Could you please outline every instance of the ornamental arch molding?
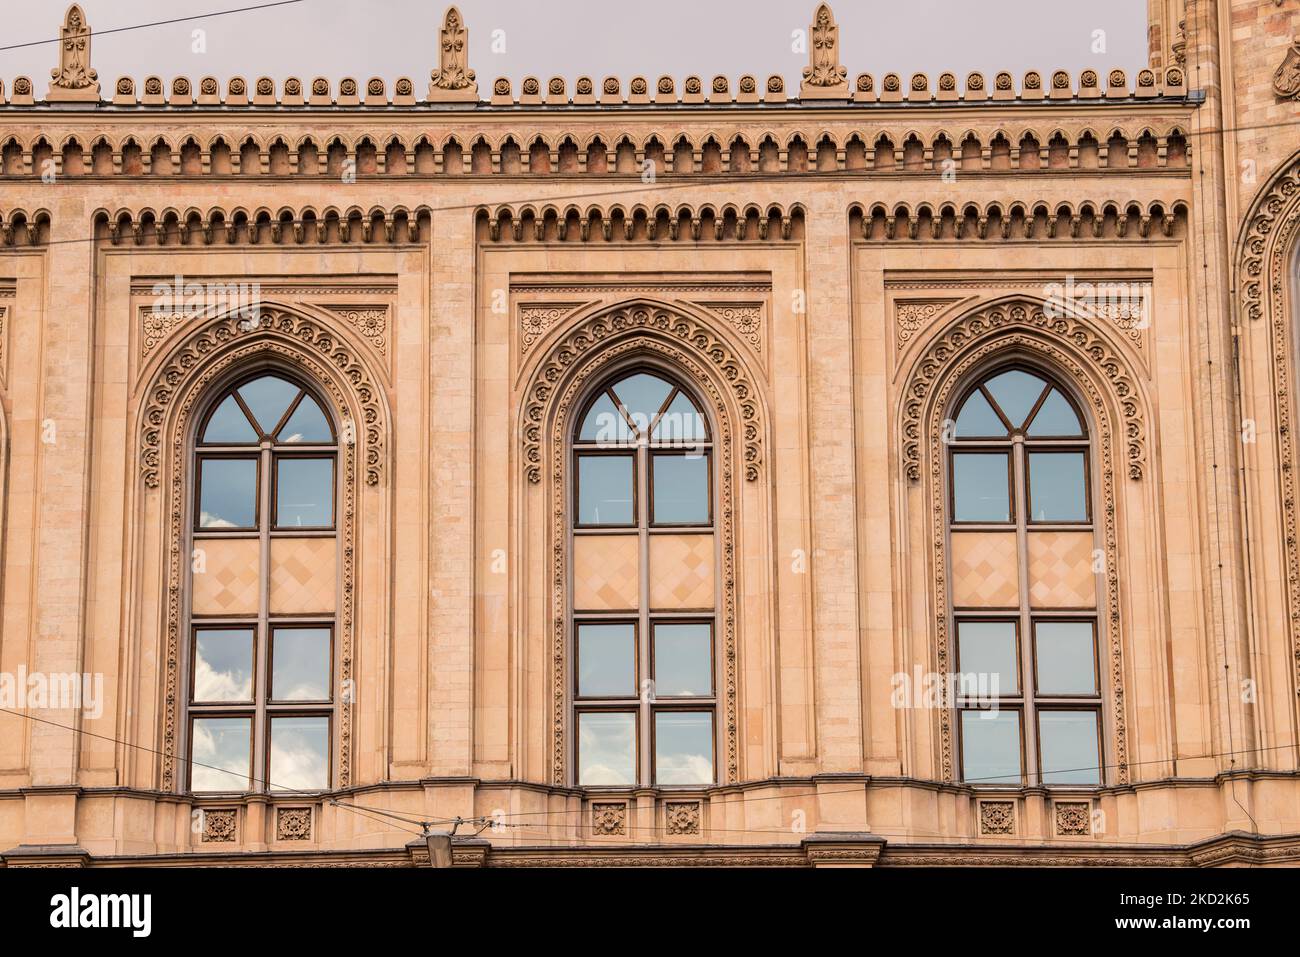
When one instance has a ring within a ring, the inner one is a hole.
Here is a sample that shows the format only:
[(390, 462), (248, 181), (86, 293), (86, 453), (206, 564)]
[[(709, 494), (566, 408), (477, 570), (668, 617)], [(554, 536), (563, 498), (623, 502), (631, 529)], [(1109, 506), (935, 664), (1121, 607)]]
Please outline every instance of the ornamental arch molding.
[(708, 411), (718, 448), (717, 533), (720, 537), (717, 616), (721, 641), (721, 740), (719, 784), (740, 781), (738, 622), (737, 476), (743, 471), (748, 481), (757, 481), (761, 464), (761, 401), (737, 352), (702, 321), (672, 306), (639, 302), (604, 309), (554, 341), (529, 381), (522, 418), (526, 473), (531, 484), (546, 481), (549, 516), (548, 539), (551, 690), (550, 769), (553, 785), (569, 784), (568, 695), (569, 548), (568, 541), (569, 435), (582, 402), (596, 384), (630, 365), (649, 365), (689, 384)]
[(716, 374), (735, 409), (739, 444), (743, 448), (745, 480), (757, 481), (764, 465), (764, 418), (755, 378), (749, 371), (740, 348), (701, 317), (676, 305), (641, 300), (605, 308), (572, 324), (541, 350), (542, 356), (531, 375), (524, 393), (521, 423), (522, 458), (526, 475), (531, 484), (540, 482), (543, 468), (544, 420), (559, 387), (573, 368), (614, 342), (635, 334), (679, 350)]
[(1295, 398), (1292, 393), (1297, 357), (1296, 323), (1300, 322), (1300, 293), (1293, 278), (1300, 273), (1300, 151), (1292, 155), (1260, 190), (1244, 222), (1237, 247), (1236, 282), (1243, 349), (1247, 350), (1262, 337), (1264, 354), (1258, 358), (1268, 376), (1276, 432), (1282, 536), (1286, 569), (1287, 604), (1296, 688), (1300, 686), (1300, 535), (1296, 485)]
[[(1046, 317), (1041, 302), (1012, 298), (978, 308), (950, 324), (914, 362), (902, 399), (905, 471), (909, 479), (924, 485), (933, 574), (933, 642), (939, 674), (954, 671), (955, 659), (951, 634), (951, 588), (946, 517), (945, 424), (961, 391), (978, 376), (1007, 361), (1021, 361), (1040, 370), (1069, 389), (1088, 414), (1095, 445), (1098, 542), (1105, 555), (1104, 581), (1098, 605), (1098, 622), (1104, 629), (1102, 671), (1106, 676), (1108, 743), (1114, 750), (1102, 760), (1115, 766), (1117, 785), (1130, 783), (1125, 692), (1120, 580), (1118, 500), (1125, 490), (1117, 487), (1117, 456), (1125, 456), (1129, 479), (1142, 479), (1147, 465), (1145, 432), (1146, 404), (1132, 372), (1120, 353), (1076, 316)], [(949, 708), (940, 708), (939, 747), (942, 780), (956, 780), (955, 733)]]
[[(258, 321), (250, 322), (237, 314), (214, 317), (170, 351), (154, 373), (144, 397), (139, 429), (141, 479), (146, 489), (161, 489), (163, 497), (163, 596), (162, 733), (160, 790), (175, 791), (184, 779), (180, 760), (183, 644), (186, 631), (188, 550), (187, 504), (193, 480), (189, 464), (194, 431), (207, 402), (230, 383), (251, 370), (277, 371), (309, 383), (328, 406), (343, 436), (354, 435), (355, 441), (340, 441), (338, 454), (339, 522), (338, 680), (342, 683), (354, 680), (359, 497), (362, 475), (368, 487), (382, 484), (387, 412), (383, 391), (354, 348), (318, 320), (279, 305), (261, 304)], [(353, 701), (342, 698), (336, 746), (337, 786), (350, 785), (353, 769)]]

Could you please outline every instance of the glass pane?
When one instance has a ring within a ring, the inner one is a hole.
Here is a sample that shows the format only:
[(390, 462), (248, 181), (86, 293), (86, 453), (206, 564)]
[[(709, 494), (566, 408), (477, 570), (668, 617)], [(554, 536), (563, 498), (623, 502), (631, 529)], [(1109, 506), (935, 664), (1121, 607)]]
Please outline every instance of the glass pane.
[(322, 701), (330, 699), (331, 645), (329, 628), (279, 628), (274, 631), (272, 651), (272, 669), (271, 698), (280, 701)]
[(652, 476), (653, 480), (653, 522), (672, 524), (707, 524), (709, 520), (709, 494), (708, 457), (704, 455), (687, 455), (655, 454), (653, 458)]
[(584, 712), (578, 714), (578, 784), (585, 786), (616, 785), (632, 785), (636, 783), (636, 715), (629, 712)]
[(1011, 519), (1009, 490), (1008, 458), (1006, 452), (982, 453), (955, 453), (952, 458), (952, 476), (954, 495), (954, 520), (970, 522), (1007, 522)]
[(212, 444), (235, 444), (258, 443), (259, 437), (233, 395), (221, 402), (207, 422), (201, 442)]
[(959, 438), (982, 437), (1001, 437), (1007, 435), (1007, 429), (981, 392), (977, 390), (965, 402), (956, 421), (954, 434)]
[(1014, 428), (1021, 427), (1032, 408), (1042, 394), (1046, 384), (1042, 379), (1021, 370), (1010, 370), (994, 377), (983, 384)]
[(968, 783), (983, 784), (1021, 784), (1021, 770), (1020, 713), (1014, 710), (965, 710), (961, 712), (962, 732), (963, 780)]
[(270, 753), (269, 786), (271, 790), (326, 790), (329, 786), (329, 718), (324, 716), (306, 717), (278, 717), (270, 719)]
[(964, 696), (987, 700), (1003, 695), (1018, 694), (1018, 657), (1015, 621), (959, 621), (957, 625), (959, 642), (958, 662), (961, 675), (957, 691)]
[(632, 421), (641, 432), (647, 432), (651, 421), (663, 406), (673, 388), (669, 383), (655, 376), (645, 373), (638, 373), (619, 382), (613, 387), (613, 391), (627, 410)]
[(311, 396), (305, 394), (293, 413), (278, 434), (278, 441), (284, 443), (333, 443), (333, 435), (327, 418), (319, 406)]
[(1100, 768), (1097, 717), (1096, 711), (1066, 711), (1047, 710), (1039, 712), (1040, 742), (1043, 784), (1100, 784)]
[(275, 428), (290, 404), (300, 391), (298, 387), (274, 376), (263, 376), (241, 387), (238, 392), (246, 405), (255, 418), (263, 433), (270, 434)]
[(578, 523), (586, 525), (628, 525), (634, 523), (633, 500), (633, 457), (629, 455), (607, 455), (603, 456), (578, 456), (578, 486), (579, 492)]
[(704, 417), (685, 393), (679, 392), (659, 419), (654, 428), (652, 437), (654, 441), (673, 444), (687, 444), (701, 442), (707, 440), (707, 430)]
[(654, 626), (654, 690), (656, 696), (665, 697), (691, 695), (709, 695), (713, 693), (711, 626), (707, 623), (659, 623)]
[(194, 718), (191, 727), (191, 791), (246, 791), (250, 788), (251, 768), (251, 727), (249, 718)]
[(204, 458), (200, 462), (200, 483), (199, 528), (250, 528), (256, 526), (257, 480), (257, 459)]
[(194, 665), (193, 700), (199, 702), (251, 701), (253, 697), (253, 631), (249, 629), (204, 629), (196, 631), (194, 643)]
[(655, 713), (655, 783), (662, 786), (709, 784), (713, 783), (713, 717), (711, 712), (690, 712), (664, 711)]
[(311, 458), (277, 457), (277, 494), (276, 527), (329, 527), (333, 521), (333, 458)]
[(1083, 452), (1035, 452), (1029, 454), (1029, 475), (1030, 519), (1037, 522), (1078, 522), (1087, 520), (1085, 484), (1085, 456)]
[(632, 431), (626, 420), (607, 394), (602, 394), (592, 405), (585, 418), (579, 434), (580, 440), (597, 442), (603, 444), (627, 444), (634, 440)]
[(1032, 437), (1077, 437), (1083, 435), (1082, 426), (1073, 408), (1060, 392), (1054, 389), (1048, 396), (1034, 417), (1026, 434)]
[(578, 648), (578, 695), (586, 697), (634, 697), (636, 693), (636, 646), (634, 625), (630, 623), (582, 624), (577, 626)]
[(1094, 632), (1092, 622), (1066, 621), (1038, 621), (1034, 626), (1036, 641), (1035, 655), (1038, 693), (1043, 694), (1097, 694), (1096, 679)]

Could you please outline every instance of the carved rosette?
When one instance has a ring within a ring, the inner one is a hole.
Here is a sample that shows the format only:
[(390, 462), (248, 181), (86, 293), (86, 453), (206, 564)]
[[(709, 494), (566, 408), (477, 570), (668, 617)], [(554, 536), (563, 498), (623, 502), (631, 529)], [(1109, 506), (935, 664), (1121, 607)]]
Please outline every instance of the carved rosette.
[(674, 802), (670, 801), (665, 803), (665, 829), (668, 835), (697, 835), (701, 833), (701, 805), (699, 801), (681, 802)]
[(623, 802), (606, 802), (602, 803), (593, 803), (591, 811), (592, 819), (592, 834), (600, 836), (626, 835), (627, 830), (626, 826), (627, 818), (627, 804)]
[(1055, 832), (1058, 836), (1088, 836), (1091, 831), (1091, 808), (1089, 802), (1078, 802), (1056, 801), (1054, 805)]
[(979, 827), (981, 835), (1010, 835), (1015, 833), (1015, 806), (1013, 801), (979, 801)]
[(234, 843), (237, 839), (237, 822), (238, 810), (234, 808), (205, 808), (200, 810), (200, 842), (205, 843)]
[(276, 840), (283, 841), (311, 841), (312, 813), (310, 807), (278, 807), (276, 811)]
[[(950, 644), (946, 520), (944, 421), (957, 390), (971, 369), (999, 355), (1027, 354), (1041, 357), (1075, 383), (1096, 424), (1096, 442), (1100, 461), (1101, 511), (1099, 519), (1105, 556), (1105, 632), (1109, 642), (1110, 731), (1114, 745), (1116, 784), (1129, 783), (1120, 600), (1114, 452), (1116, 425), (1122, 424), (1127, 442), (1130, 479), (1141, 479), (1145, 462), (1145, 417), (1134, 379), (1120, 355), (1081, 321), (1068, 315), (1048, 320), (1039, 303), (1019, 300), (986, 306), (957, 320), (918, 357), (903, 393), (902, 407), (905, 470), (910, 479), (919, 480), (922, 474), (922, 435), (928, 444), (927, 475), (935, 601), (935, 642), (939, 674), (953, 671)], [(955, 765), (951, 709), (939, 708), (942, 780), (954, 781)]]
[(382, 356), (387, 353), (387, 309), (383, 307), (357, 308), (347, 307), (330, 307), (330, 311), (344, 320), (367, 342)]

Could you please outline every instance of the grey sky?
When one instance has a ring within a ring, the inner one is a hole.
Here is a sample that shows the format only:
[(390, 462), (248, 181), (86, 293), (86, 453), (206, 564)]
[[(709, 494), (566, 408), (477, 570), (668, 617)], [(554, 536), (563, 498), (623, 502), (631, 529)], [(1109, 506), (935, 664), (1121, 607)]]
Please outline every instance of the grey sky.
[[(494, 78), (507, 75), (516, 84), (527, 75), (577, 77), (700, 76), (782, 73), (794, 84), (807, 57), (791, 52), (791, 31), (806, 28), (815, 4), (810, 0), (605, 0), (463, 0), (459, 4), (470, 31), (470, 61), (485, 99)], [(294, 5), (93, 38), (93, 61), (106, 96), (119, 75), (204, 76), (300, 76), (414, 78), (420, 96), (436, 56), (435, 36), (447, 4), (435, 0), (304, 0)], [(840, 0), (832, 6), (840, 27), (843, 60), (850, 73), (926, 73), (1010, 70), (1017, 78), (1028, 69), (1124, 68), (1131, 73), (1146, 65), (1146, 2), (1138, 0), (904, 0)], [(255, 4), (255, 0), (81, 0), (92, 29), (101, 30)], [(30, 4), (7, 0), (0, 46), (56, 38), (66, 4), (59, 0)], [(57, 58), (56, 43), (0, 52), (0, 78), (29, 75), (41, 96)], [(207, 53), (192, 53), (192, 30), (206, 29)], [(505, 53), (492, 52), (493, 30), (504, 30)], [(1092, 53), (1096, 30), (1105, 30), (1106, 53)]]

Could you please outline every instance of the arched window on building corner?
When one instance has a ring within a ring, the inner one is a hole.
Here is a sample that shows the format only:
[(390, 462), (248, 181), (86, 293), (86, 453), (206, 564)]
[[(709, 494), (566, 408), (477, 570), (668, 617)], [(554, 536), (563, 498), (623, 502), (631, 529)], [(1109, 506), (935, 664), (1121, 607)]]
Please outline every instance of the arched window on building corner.
[(947, 448), (949, 552), (951, 556), (955, 698), (962, 780), (973, 785), (1101, 785), (1104, 781), (1103, 721), (1094, 509), (1093, 456), (1087, 421), (1069, 392), (1036, 367), (1016, 365), (994, 368), (959, 395)]
[(587, 787), (702, 786), (716, 782), (717, 724), (715, 458), (708, 423), (692, 393), (657, 368), (624, 369), (588, 395), (571, 436), (569, 684), (574, 746), (575, 785)]
[(192, 542), (186, 684), (188, 755), (187, 789), (196, 792), (325, 791), (331, 786), (333, 743), (339, 694), (335, 686), (337, 527), (337, 431), (324, 403), (311, 391), (278, 372), (265, 370), (240, 380), (216, 396), (200, 419), (192, 448)]

